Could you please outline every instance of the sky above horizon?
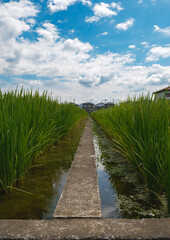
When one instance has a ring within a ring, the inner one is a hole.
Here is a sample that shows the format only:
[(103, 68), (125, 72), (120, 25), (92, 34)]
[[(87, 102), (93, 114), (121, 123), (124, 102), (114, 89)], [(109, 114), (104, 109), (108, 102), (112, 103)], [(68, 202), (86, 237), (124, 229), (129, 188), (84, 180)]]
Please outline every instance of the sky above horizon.
[(74, 101), (78, 103), (89, 101), (94, 103), (114, 100), (116, 102), (126, 99), (128, 95), (131, 96), (150, 93), (170, 85), (170, 0), (127, 0), (111, 1), (105, 0), (101, 1), (85, 0), (44, 0), (32, 1), (28, 0), (10, 1), (0, 1), (0, 87), (2, 91), (19, 88), (39, 90), (41, 94), (44, 90), (64, 101)]

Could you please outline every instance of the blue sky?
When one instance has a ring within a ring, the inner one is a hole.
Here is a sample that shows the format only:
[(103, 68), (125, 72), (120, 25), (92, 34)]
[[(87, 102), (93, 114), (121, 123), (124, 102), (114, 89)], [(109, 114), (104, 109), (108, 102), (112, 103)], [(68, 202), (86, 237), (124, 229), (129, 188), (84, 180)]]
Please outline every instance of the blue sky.
[(3, 91), (23, 87), (27, 89), (39, 90), (41, 93), (45, 90), (57, 97), (61, 97), (62, 101), (72, 101), (74, 100), (78, 103), (89, 101), (96, 103), (103, 101), (117, 101), (124, 100), (128, 95), (132, 96), (154, 91), (170, 85), (170, 0), (122, 0), (118, 1), (66, 0), (41, 0), (37, 1), (23, 0), (17, 1), (0, 1), (0, 86)]

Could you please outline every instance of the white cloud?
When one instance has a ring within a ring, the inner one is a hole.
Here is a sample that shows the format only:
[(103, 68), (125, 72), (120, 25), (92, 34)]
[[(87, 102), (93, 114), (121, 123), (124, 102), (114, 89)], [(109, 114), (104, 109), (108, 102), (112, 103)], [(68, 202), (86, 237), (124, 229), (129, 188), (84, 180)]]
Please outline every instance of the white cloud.
[(80, 2), (81, 1), (83, 5), (86, 5), (90, 7), (92, 6), (92, 4), (90, 0), (48, 0), (48, 6), (51, 12), (53, 13), (58, 11), (67, 10), (69, 6), (73, 5), (77, 2)]
[(165, 47), (158, 46), (151, 48), (147, 54), (147, 56), (146, 61), (148, 62), (157, 61), (161, 58), (166, 58), (170, 57), (170, 47)]
[(49, 41), (51, 42), (55, 42), (59, 37), (59, 33), (56, 27), (54, 27), (56, 26), (48, 22), (47, 22), (42, 25), (43, 27), (44, 28), (39, 28), (37, 29), (37, 33), (43, 38), (39, 39), (40, 40), (44, 39)]
[(24, 31), (28, 31), (35, 22), (35, 21), (32, 17), (36, 16), (38, 12), (38, 10), (33, 3), (27, 0), (21, 0), (18, 2), (12, 2), (1, 4), (0, 5), (0, 32), (3, 34), (0, 34), (0, 39), (4, 39), (8, 40), (18, 36), (22, 34)]
[(84, 43), (78, 40), (78, 38), (74, 38), (76, 39), (68, 39), (63, 42), (63, 49), (68, 51), (83, 52), (88, 52), (94, 49), (92, 47), (89, 43)]
[(38, 11), (35, 7), (33, 3), (31, 1), (27, 0), (21, 0), (17, 2), (12, 1), (7, 3), (1, 4), (0, 5), (1, 14), (5, 17), (10, 17), (16, 19), (27, 18), (32, 16), (36, 16), (36, 15)]
[(51, 12), (54, 12), (63, 10), (67, 10), (69, 6), (74, 5), (72, 4), (76, 4), (74, 3), (78, 1), (79, 0), (49, 0), (48, 3), (48, 7), (49, 7)]
[[(139, 1), (136, 3), (141, 4), (145, 1), (143, 0), (137, 0)], [(156, 0), (150, 0), (151, 2), (155, 4)], [(149, 0), (147, 0), (147, 1), (148, 1)]]
[(108, 32), (104, 32), (96, 35), (97, 37), (101, 36), (105, 36), (108, 35)]
[(17, 81), (17, 85), (22, 87), (24, 84), (24, 86), (33, 87), (38, 87), (43, 85), (43, 84), (42, 80), (30, 80), (32, 79), (28, 80), (23, 78), (18, 78), (20, 77), (16, 78), (15, 79), (16, 83)]
[(34, 24), (36, 23), (35, 19), (31, 18), (29, 18), (25, 21), (29, 24), (30, 24), (30, 26), (36, 25)]
[(72, 34), (76, 32), (74, 31), (76, 30), (72, 29), (70, 31), (69, 29), (69, 34)]
[(110, 4), (102, 2), (100, 4), (96, 3), (93, 8), (94, 14), (96, 16), (101, 17), (105, 17), (114, 16), (112, 15), (116, 16), (117, 14), (115, 11), (111, 10), (111, 8)]
[(109, 4), (110, 3), (101, 2), (100, 3), (96, 3), (93, 7), (94, 16), (90, 17), (86, 17), (85, 21), (88, 22), (97, 22), (100, 18), (107, 17), (115, 16), (117, 15), (119, 11), (123, 10), (122, 6), (121, 8), (121, 3), (115, 3), (113, 2)]
[(119, 30), (127, 30), (131, 27), (133, 26), (135, 19), (133, 18), (131, 18), (126, 21), (127, 22), (117, 24), (115, 28), (117, 28)]
[[(169, 81), (170, 66), (160, 66), (158, 63), (148, 67), (144, 66), (134, 66), (135, 58), (134, 54), (122, 54), (110, 52), (96, 55), (90, 43), (81, 41), (77, 38), (71, 39), (67, 39), (61, 38), (58, 28), (49, 22), (39, 23), (39, 27), (33, 30), (38, 34), (38, 38), (32, 42), (19, 36), (25, 31), (32, 31), (31, 26), (34, 22), (34, 18), (38, 12), (37, 8), (30, 1), (19, 1), (14, 3), (17, 10), (13, 16), (11, 10), (13, 6), (14, 2), (5, 3), (0, 5), (0, 11), (2, 14), (0, 17), (0, 74), (8, 76), (17, 76), (12, 83), (14, 88), (18, 85), (22, 85), (36, 89), (52, 91), (55, 96), (62, 95), (62, 99), (66, 100), (72, 96), (80, 103), (86, 98), (99, 100), (105, 98), (106, 92), (108, 98), (122, 98), (128, 95), (129, 91), (138, 91), (143, 88), (152, 89), (155, 84), (167, 85)], [(157, 58), (170, 56), (170, 46), (160, 47), (154, 46), (149, 52), (147, 57)], [(29, 75), (31, 80), (21, 78), (20, 75)], [(1, 82), (4, 89), (8, 86), (2, 78)], [(36, 79), (31, 79), (31, 75), (36, 76)], [(107, 32), (103, 32), (102, 35), (107, 35)], [(17, 22), (17, 27), (13, 24)], [(113, 94), (113, 91), (119, 92)], [(29, 23), (28, 19), (32, 19)], [(155, 48), (159, 48), (156, 52)], [(48, 80), (43, 79), (48, 78)]]
[(148, 42), (141, 42), (141, 45), (148, 45)]
[(150, 48), (150, 47), (149, 43), (144, 41), (145, 42), (141, 42), (141, 44), (145, 49)]
[(137, 47), (134, 45), (129, 45), (128, 48), (133, 49)]
[(104, 36), (109, 34), (107, 33), (109, 32), (104, 32), (100, 34), (103, 35), (104, 35)]
[(125, 9), (121, 7), (121, 3), (119, 2), (117, 3), (113, 2), (109, 5), (111, 5), (111, 7), (117, 9), (119, 11), (123, 10)]
[(86, 17), (85, 22), (91, 22), (89, 23), (96, 22), (99, 20), (99, 17), (93, 16), (91, 17)]
[(154, 31), (157, 32), (170, 36), (170, 26), (162, 29), (160, 28), (156, 25), (154, 25)]
[(81, 1), (83, 5), (87, 5), (87, 6), (91, 7), (92, 5), (91, 1), (87, 0), (81, 0)]
[(170, 74), (166, 72), (164, 74), (164, 72), (162, 73), (156, 72), (152, 74), (150, 73), (148, 78), (147, 79), (148, 82), (152, 84), (157, 84), (163, 82), (168, 85), (170, 82)]

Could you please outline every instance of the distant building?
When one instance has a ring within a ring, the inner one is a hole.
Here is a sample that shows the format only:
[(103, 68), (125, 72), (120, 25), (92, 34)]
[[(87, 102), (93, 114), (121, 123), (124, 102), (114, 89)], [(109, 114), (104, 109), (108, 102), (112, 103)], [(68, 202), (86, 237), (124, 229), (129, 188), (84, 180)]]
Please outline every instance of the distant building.
[(165, 97), (166, 99), (170, 99), (170, 86), (167, 87), (157, 91), (153, 92), (153, 94), (155, 94), (156, 99), (161, 98), (161, 99)]
[(114, 107), (114, 103), (110, 102), (109, 102), (105, 104), (105, 108), (112, 107)]
[(95, 110), (102, 109), (100, 108), (105, 108), (105, 104), (102, 102), (99, 103), (95, 105)]
[(95, 106), (94, 108), (95, 105), (93, 103), (87, 102), (85, 103), (83, 103), (79, 105), (79, 107), (85, 110), (90, 113), (93, 111), (94, 111)]

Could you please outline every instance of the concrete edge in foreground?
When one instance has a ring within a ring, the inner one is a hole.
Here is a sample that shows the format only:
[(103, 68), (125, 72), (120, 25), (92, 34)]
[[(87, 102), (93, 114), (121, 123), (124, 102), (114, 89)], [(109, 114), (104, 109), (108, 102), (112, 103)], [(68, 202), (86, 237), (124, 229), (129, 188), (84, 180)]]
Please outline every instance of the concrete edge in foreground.
[(49, 220), (0, 220), (0, 239), (15, 239), (19, 240), (22, 239), (26, 240), (31, 239), (38, 240), (73, 239), (126, 239), (170, 239), (170, 218), (165, 219), (143, 219), (139, 220), (111, 219), (64, 219), (47, 221)]

